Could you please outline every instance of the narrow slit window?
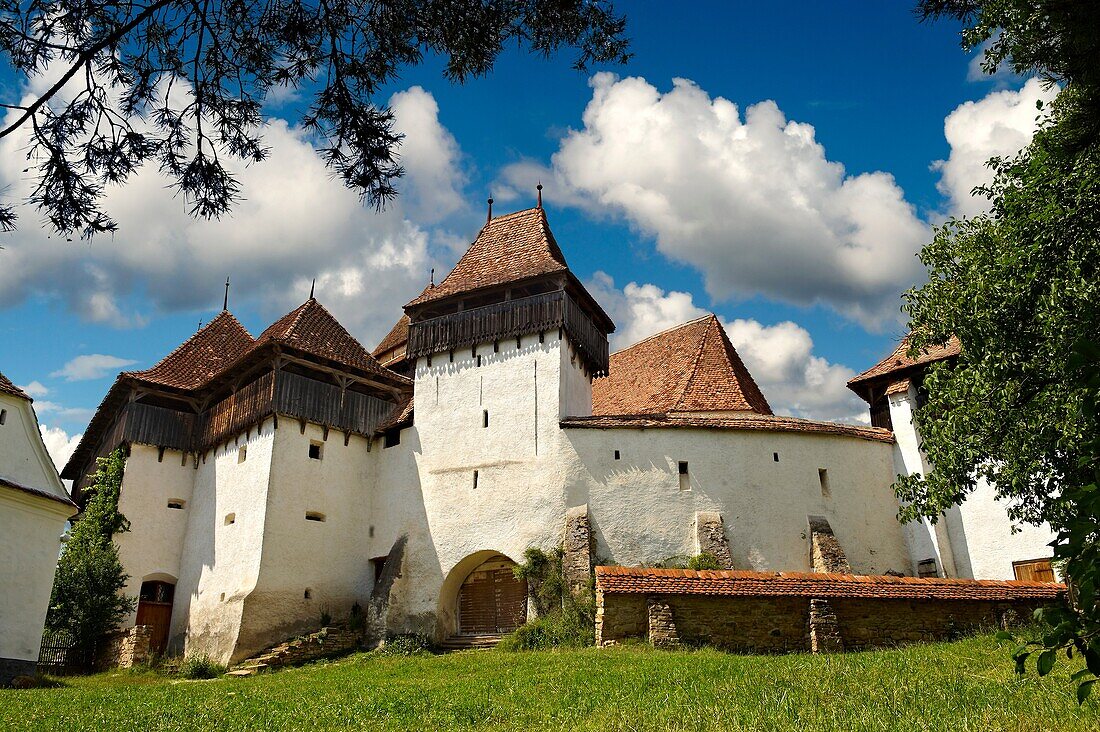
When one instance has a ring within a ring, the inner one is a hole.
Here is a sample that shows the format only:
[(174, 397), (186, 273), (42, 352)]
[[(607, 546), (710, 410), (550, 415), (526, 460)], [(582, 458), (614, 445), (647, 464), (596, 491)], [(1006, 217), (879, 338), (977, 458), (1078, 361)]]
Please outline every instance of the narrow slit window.
[(688, 465), (688, 461), (678, 461), (679, 487), (681, 491), (686, 491), (690, 490), (690, 479)]
[(318, 442), (311, 442), (309, 446), (308, 455), (310, 459), (317, 460), (321, 460), (323, 455), (323, 444)]
[(247, 458), (247, 445), (239, 447), (238, 454), (238, 464), (245, 462)]
[(185, 508), (185, 501), (181, 499), (168, 499), (167, 506), (169, 509), (182, 510)]
[(312, 591), (309, 587), (304, 590), (304, 599), (308, 600), (312, 599)]
[(477, 489), (479, 481), (479, 473), (476, 469), (473, 472), (473, 489)]
[(818, 474), (821, 492), (824, 497), (830, 497), (831, 495), (828, 473), (827, 469), (819, 468), (818, 470)]
[(482, 419), (482, 424), (483, 428), (487, 428), (489, 425), (489, 414), (488, 410), (483, 410)]
[(616, 461), (620, 460), (620, 451), (618, 450), (614, 450), (613, 456)]
[(477, 355), (476, 359), (476, 363), (477, 367), (481, 367), (482, 365), (482, 357), (481, 355)]
[(773, 461), (777, 463), (779, 462), (779, 456), (778, 452), (773, 452)]
[(6, 423), (7, 413), (7, 409), (0, 409), (0, 425), (4, 425)]
[(231, 525), (235, 523), (235, 513), (230, 513), (225, 516), (224, 525)]
[(325, 514), (319, 512), (307, 511), (305, 515), (306, 520), (316, 522), (323, 522), (327, 520)]

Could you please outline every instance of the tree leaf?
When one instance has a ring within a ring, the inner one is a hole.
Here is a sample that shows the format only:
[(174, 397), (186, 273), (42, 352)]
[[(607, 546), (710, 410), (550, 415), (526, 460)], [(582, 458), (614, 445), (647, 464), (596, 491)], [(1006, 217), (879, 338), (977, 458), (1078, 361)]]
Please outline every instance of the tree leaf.
[(1045, 676), (1052, 670), (1056, 660), (1056, 649), (1049, 649), (1042, 652), (1039, 656), (1036, 663), (1037, 671), (1040, 676)]

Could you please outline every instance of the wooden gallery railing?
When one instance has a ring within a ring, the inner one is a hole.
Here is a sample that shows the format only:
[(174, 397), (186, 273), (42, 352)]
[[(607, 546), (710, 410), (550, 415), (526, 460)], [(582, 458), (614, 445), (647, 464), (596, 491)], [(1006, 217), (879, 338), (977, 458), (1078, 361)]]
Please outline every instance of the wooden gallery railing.
[(606, 375), (608, 366), (609, 354), (607, 337), (595, 325), (584, 311), (562, 290), (487, 305), (411, 323), (409, 328), (407, 356), (413, 358), (559, 328), (563, 328), (595, 376)]
[(105, 452), (124, 442), (144, 444), (193, 452), (204, 451), (274, 414), (307, 420), (333, 428), (370, 436), (376, 427), (391, 416), (396, 407), (394, 403), (288, 372), (279, 371), (267, 373), (215, 404), (203, 413), (197, 414), (136, 402), (128, 404), (102, 443)]

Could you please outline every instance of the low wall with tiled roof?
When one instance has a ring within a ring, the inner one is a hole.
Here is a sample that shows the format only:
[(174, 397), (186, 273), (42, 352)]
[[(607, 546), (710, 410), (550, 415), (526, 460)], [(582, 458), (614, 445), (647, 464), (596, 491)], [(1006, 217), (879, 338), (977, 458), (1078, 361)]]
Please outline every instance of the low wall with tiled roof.
[(816, 601), (828, 600), (830, 630), (837, 635), (836, 648), (851, 650), (944, 639), (981, 629), (1001, 627), (1025, 620), (1037, 606), (1063, 601), (1065, 585), (1047, 583), (805, 573), (737, 571), (701, 571), (597, 566), (597, 644), (609, 645), (631, 637), (647, 637), (655, 646), (706, 645), (743, 652), (811, 651), (813, 626), (822, 619), (812, 610)]

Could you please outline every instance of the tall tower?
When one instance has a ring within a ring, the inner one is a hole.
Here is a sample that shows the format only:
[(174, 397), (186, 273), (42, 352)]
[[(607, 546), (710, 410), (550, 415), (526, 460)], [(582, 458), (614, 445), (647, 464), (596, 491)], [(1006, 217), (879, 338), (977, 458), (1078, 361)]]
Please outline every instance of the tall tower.
[(489, 219), (468, 250), (447, 277), (404, 307), (409, 320), (406, 359), (415, 360), (415, 417), (422, 440), (451, 442), (473, 430), (473, 448), (499, 441), (484, 437), (496, 433), (503, 444), (494, 445), (515, 457), (538, 454), (540, 438), (545, 442), (561, 417), (591, 414), (591, 378), (608, 373), (608, 335), (615, 325), (568, 268), (541, 206)]

